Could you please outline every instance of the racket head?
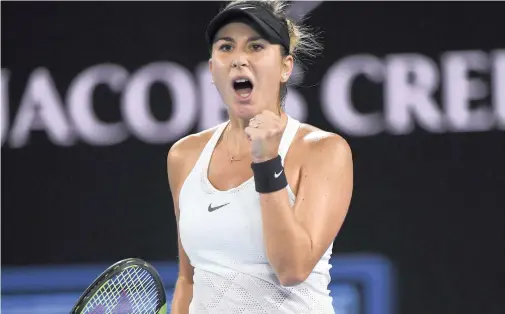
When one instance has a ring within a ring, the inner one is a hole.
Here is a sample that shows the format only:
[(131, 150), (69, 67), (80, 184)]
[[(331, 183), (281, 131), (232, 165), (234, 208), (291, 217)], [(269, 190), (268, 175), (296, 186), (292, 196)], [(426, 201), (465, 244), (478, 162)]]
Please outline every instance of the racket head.
[(127, 271), (142, 271), (144, 275), (150, 276), (155, 289), (158, 301), (155, 308), (149, 311), (149, 313), (160, 314), (166, 314), (167, 309), (166, 296), (165, 290), (160, 276), (154, 267), (144, 260), (137, 258), (128, 258), (115, 263), (110, 266), (92, 282), (80, 297), (70, 313), (73, 314), (88, 314), (115, 313), (119, 314), (134, 313), (130, 311), (112, 310), (88, 309), (87, 307), (90, 302), (96, 296), (100, 293), (102, 288), (109, 282)]

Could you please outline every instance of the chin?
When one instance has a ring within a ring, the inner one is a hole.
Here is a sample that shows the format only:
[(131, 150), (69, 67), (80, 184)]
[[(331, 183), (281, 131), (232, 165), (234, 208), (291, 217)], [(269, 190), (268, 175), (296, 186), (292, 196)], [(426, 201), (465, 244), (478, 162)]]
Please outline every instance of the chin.
[(248, 103), (249, 104), (239, 103), (233, 103), (232, 108), (233, 115), (238, 118), (243, 119), (250, 119), (252, 118), (261, 112), (260, 108), (252, 104)]

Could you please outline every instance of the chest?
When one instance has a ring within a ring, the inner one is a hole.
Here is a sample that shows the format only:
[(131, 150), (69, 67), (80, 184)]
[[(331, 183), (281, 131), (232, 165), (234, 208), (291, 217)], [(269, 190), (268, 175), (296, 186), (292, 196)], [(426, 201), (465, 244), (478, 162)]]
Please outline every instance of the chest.
[[(251, 180), (253, 176), (253, 172), (251, 167), (252, 159), (248, 156), (241, 156), (239, 160), (230, 161), (229, 156), (222, 147), (216, 147), (216, 148), (210, 160), (207, 171), (207, 178), (206, 178), (213, 188), (219, 191), (227, 191), (240, 187), (246, 182)], [(285, 161), (284, 165), (288, 183), (292, 191), (296, 193), (299, 184), (300, 170), (300, 161), (296, 158), (290, 158)]]
[(251, 167), (252, 159), (247, 155), (237, 156), (235, 160), (230, 161), (230, 155), (222, 145), (218, 145), (214, 151), (208, 166), (208, 180), (214, 188), (220, 191), (226, 191), (238, 187), (244, 182), (252, 178), (253, 174)]
[(240, 263), (262, 263), (266, 261), (266, 256), (264, 252), (262, 218), (259, 197), (254, 188), (254, 181), (250, 180), (241, 185), (240, 188), (225, 192), (216, 191), (208, 193), (201, 189), (187, 189), (182, 192), (180, 199), (180, 219), (179, 223), (181, 242), (190, 260), (194, 263), (214, 262), (218, 260), (233, 261)]

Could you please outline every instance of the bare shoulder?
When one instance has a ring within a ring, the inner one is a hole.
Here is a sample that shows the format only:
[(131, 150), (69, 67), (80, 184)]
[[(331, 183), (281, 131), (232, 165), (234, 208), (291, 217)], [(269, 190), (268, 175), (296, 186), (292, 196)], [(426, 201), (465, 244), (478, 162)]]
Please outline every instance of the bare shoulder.
[(218, 126), (196, 133), (188, 135), (180, 139), (172, 145), (167, 154), (167, 170), (171, 184), (180, 185), (195, 164), (204, 148), (218, 127)]
[(297, 156), (309, 156), (308, 160), (321, 164), (321, 160), (325, 163), (335, 165), (335, 163), (352, 163), (352, 153), (351, 148), (347, 141), (341, 136), (335, 133), (322, 130), (312, 125), (302, 123), (294, 142), (294, 146)]
[(198, 133), (188, 135), (180, 139), (171, 146), (168, 153), (168, 163), (177, 163), (189, 157), (193, 154), (199, 155), (215, 131), (217, 127), (205, 130)]

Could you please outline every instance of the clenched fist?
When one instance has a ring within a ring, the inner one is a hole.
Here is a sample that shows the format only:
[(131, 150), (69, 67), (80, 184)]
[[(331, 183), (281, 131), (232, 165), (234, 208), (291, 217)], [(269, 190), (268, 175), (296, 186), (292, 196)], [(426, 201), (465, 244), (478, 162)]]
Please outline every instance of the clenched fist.
[(285, 127), (285, 123), (283, 119), (272, 112), (265, 109), (263, 112), (250, 119), (249, 125), (244, 129), (251, 143), (251, 149), (252, 161), (255, 163), (263, 162), (274, 158), (278, 156), (278, 150), (281, 138)]

